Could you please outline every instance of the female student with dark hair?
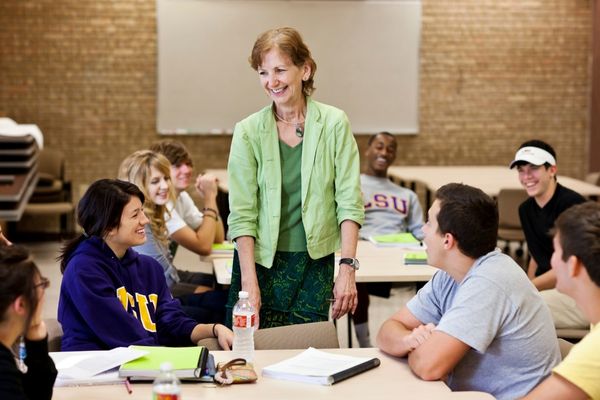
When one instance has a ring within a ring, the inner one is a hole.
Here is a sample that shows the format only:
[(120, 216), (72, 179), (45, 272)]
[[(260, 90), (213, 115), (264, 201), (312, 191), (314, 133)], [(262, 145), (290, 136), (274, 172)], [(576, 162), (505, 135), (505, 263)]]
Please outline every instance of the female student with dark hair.
[[(42, 318), (42, 309), (45, 290), (50, 282), (42, 276), (24, 248), (17, 246), (0, 245), (0, 399), (51, 399), (53, 386), (57, 373), (54, 363), (48, 354), (47, 330)], [(12, 352), (18, 341), (19, 355)]]
[(184, 346), (191, 345), (204, 338), (216, 337), (223, 349), (230, 349), (233, 336), (232, 331), (220, 324), (198, 324), (184, 314), (178, 301), (171, 296), (160, 264), (152, 258), (135, 252), (131, 247), (142, 244), (146, 241), (145, 226), (149, 222), (143, 211), (144, 195), (134, 184), (118, 180), (103, 179), (93, 183), (85, 193), (78, 206), (78, 221), (85, 233), (63, 247), (61, 257), (61, 269), (64, 273), (59, 300), (58, 317), (63, 329), (62, 350), (84, 350), (107, 349), (135, 344), (140, 345)]

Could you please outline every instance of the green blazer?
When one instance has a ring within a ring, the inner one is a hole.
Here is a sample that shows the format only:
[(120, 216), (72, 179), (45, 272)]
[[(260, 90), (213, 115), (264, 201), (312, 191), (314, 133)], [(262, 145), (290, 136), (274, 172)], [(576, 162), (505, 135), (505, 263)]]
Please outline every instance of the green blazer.
[[(364, 220), (364, 209), (360, 186), (360, 164), (358, 150), (347, 116), (343, 111), (307, 98), (307, 106), (301, 167), (302, 219), (306, 235), (308, 253), (314, 260), (335, 252), (340, 246), (340, 223), (345, 220), (353, 220), (361, 226)], [(271, 268), (278, 240), (281, 208), (281, 167), (275, 118), (270, 105), (236, 124), (231, 145), (228, 166), (228, 179), (230, 214), (228, 218), (229, 234), (233, 240), (241, 236), (251, 236), (255, 238), (255, 262), (267, 268)]]

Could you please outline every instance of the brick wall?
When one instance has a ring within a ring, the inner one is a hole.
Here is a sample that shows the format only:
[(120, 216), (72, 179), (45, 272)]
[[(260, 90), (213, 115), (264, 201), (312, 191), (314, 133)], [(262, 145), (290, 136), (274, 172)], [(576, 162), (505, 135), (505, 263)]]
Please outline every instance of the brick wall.
[[(521, 141), (535, 137), (550, 141), (559, 152), (560, 173), (580, 177), (586, 173), (587, 157), (591, 37), (591, 0), (423, 0), (423, 19), (421, 53), (420, 119), (421, 131), (417, 136), (401, 137), (398, 164), (507, 164)], [(37, 123), (44, 132), (47, 146), (61, 149), (66, 154), (68, 175), (77, 185), (115, 174), (118, 164), (126, 155), (160, 138), (155, 131), (156, 95), (156, 12), (154, 0), (1, 0), (0, 5), (0, 113), (23, 123)], [(181, 139), (192, 151), (198, 168), (225, 168), (231, 137), (194, 136)], [(364, 150), (367, 138), (358, 137), (359, 145)]]

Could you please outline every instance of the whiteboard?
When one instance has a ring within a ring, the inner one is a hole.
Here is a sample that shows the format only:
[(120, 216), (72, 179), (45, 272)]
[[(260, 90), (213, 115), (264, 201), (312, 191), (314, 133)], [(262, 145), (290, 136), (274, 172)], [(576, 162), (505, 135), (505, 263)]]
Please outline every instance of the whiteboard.
[(219, 0), (211, 1), (189, 0), (157, 0), (158, 58), (157, 131), (164, 134), (209, 133), (230, 133), (237, 121), (269, 104), (270, 100), (259, 84), (258, 74), (249, 65), (247, 60), (256, 39), (260, 33), (275, 27), (290, 26), (299, 30), (317, 62), (313, 99), (342, 109), (348, 114), (354, 133), (373, 133), (385, 130), (395, 133), (418, 133), (418, 84), (421, 2), (404, 0), (388, 1), (349, 1)]

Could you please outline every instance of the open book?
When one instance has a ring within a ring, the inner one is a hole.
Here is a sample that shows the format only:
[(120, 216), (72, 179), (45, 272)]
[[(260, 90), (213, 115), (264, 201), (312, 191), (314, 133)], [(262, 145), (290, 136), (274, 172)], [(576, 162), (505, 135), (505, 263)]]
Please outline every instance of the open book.
[(380, 235), (374, 235), (369, 237), (368, 240), (378, 246), (393, 247), (416, 248), (423, 248), (422, 242), (417, 239), (409, 232), (399, 233)]
[(172, 365), (174, 374), (180, 379), (200, 379), (206, 375), (206, 368), (209, 355), (207, 349), (202, 346), (178, 347), (148, 346), (130, 346), (130, 348), (146, 351), (146, 355), (122, 365), (119, 371), (119, 376), (123, 378), (127, 377), (133, 380), (151, 380), (159, 374), (161, 364), (168, 362)]
[(269, 377), (278, 379), (325, 385), (331, 385), (380, 365), (380, 360), (377, 358), (356, 357), (326, 352), (315, 349), (311, 347), (296, 356), (264, 368), (261, 373), (265, 377)]

